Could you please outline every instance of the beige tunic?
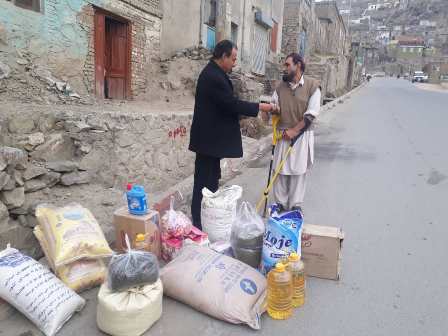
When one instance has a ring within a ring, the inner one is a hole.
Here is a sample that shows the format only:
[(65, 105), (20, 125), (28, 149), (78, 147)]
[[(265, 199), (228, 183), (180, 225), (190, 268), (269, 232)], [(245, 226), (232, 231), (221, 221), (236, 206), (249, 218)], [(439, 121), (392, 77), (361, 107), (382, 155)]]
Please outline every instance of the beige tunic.
[[(311, 167), (314, 162), (314, 133), (311, 127), (298, 139), (293, 148), (289, 157), (286, 161), (280, 173), (283, 175), (303, 175)], [(294, 91), (301, 96), (300, 100), (307, 99), (307, 104), (300, 108), (296, 113), (300, 114), (295, 118), (294, 123), (302, 120), (304, 115), (309, 114), (315, 117), (319, 115), (320, 108), (321, 92), (314, 80), (309, 80), (302, 76), (301, 80), (297, 83), (290, 84), (291, 94), (292, 96)], [(274, 169), (279, 165), (281, 161), (285, 156), (291, 141), (279, 140), (276, 146), (274, 156)], [(277, 89), (272, 98), (272, 102), (280, 106), (280, 128), (284, 128), (296, 126), (290, 123), (292, 118), (288, 112), (288, 118), (289, 125), (282, 121), (282, 108), (286, 109), (289, 104), (282, 104), (282, 94), (279, 94)], [(310, 86), (315, 88), (310, 90)], [(303, 109), (306, 111), (301, 111)]]

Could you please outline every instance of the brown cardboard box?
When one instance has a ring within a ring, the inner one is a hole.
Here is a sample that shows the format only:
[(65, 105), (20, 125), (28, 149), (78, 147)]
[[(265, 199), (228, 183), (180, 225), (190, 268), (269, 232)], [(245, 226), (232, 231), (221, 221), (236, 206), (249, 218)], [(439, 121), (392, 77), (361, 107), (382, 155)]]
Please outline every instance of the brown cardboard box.
[(302, 232), (302, 257), (305, 264), (305, 271), (307, 275), (332, 280), (339, 280), (340, 274), (340, 265), (342, 244), (344, 237), (344, 235), (341, 229), (334, 227), (321, 226), (308, 224), (305, 224)]
[(149, 250), (159, 258), (160, 258), (160, 231), (159, 229), (160, 217), (158, 212), (154, 210), (149, 210), (148, 214), (140, 216), (131, 215), (126, 206), (115, 211), (113, 220), (116, 233), (116, 241), (115, 246), (117, 250), (122, 251), (126, 250), (125, 235), (126, 233), (131, 241), (132, 249), (134, 246), (135, 239), (137, 234), (142, 233), (146, 234), (151, 246)]

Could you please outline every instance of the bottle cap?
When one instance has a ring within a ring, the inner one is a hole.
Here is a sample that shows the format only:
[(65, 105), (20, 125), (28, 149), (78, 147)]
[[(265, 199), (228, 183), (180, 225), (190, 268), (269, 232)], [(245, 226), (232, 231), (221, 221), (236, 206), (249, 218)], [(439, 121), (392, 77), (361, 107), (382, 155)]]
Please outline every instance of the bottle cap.
[(132, 188), (132, 185), (133, 184), (129, 183), (127, 185), (127, 189), (129, 192)]
[(293, 252), (289, 255), (289, 256), (288, 260), (291, 261), (296, 261), (300, 260), (300, 256), (297, 253)]
[(141, 233), (139, 234), (137, 234), (136, 237), (136, 242), (141, 242), (145, 240), (145, 235)]
[(282, 263), (277, 263), (275, 267), (275, 271), (280, 272), (284, 272), (286, 268), (286, 267), (287, 266)]

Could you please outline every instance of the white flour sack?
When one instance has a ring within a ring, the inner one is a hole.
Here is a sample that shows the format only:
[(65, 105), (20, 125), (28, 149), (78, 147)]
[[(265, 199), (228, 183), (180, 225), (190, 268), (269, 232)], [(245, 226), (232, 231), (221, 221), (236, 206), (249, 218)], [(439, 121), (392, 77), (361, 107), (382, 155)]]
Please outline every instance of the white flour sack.
[(79, 296), (65, 285), (58, 279), (45, 267), (33, 259), (8, 246), (5, 250), (0, 251), (0, 297), (8, 302), (33, 322), (46, 336), (54, 336), (58, 331), (71, 317), (76, 312), (82, 310), (85, 303), (84, 299)]
[(242, 195), (242, 187), (235, 185), (219, 188), (215, 193), (212, 192), (205, 187), (202, 191), (203, 197), (201, 205), (201, 221), (204, 231), (208, 234), (210, 243), (213, 243), (219, 241), (230, 241), (231, 229), (236, 217), (237, 201)]
[(180, 255), (162, 269), (161, 274), (165, 294), (198, 310), (213, 317), (235, 324), (246, 324), (255, 329), (260, 329), (260, 319), (263, 312), (266, 295), (266, 280), (259, 272), (248, 265), (232, 258), (216, 252), (208, 248), (195, 245), (189, 245), (181, 250)]

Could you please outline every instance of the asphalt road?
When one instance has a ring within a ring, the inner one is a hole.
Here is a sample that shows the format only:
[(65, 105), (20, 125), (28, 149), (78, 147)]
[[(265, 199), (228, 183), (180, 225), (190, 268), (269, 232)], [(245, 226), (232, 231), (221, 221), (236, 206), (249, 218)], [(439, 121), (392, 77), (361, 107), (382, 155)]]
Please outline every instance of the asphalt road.
[[(305, 221), (309, 223), (342, 227), (345, 233), (341, 281), (333, 281), (309, 278), (307, 284), (307, 304), (286, 321), (274, 321), (265, 315), (262, 321), (262, 331), (255, 332), (244, 326), (236, 326), (212, 319), (170, 299), (164, 299), (164, 316), (146, 335), (218, 336), (231, 335), (311, 335), (315, 336), (408, 335), (446, 335), (448, 328), (446, 313), (448, 309), (448, 246), (447, 242), (448, 232), (448, 156), (446, 148), (448, 141), (448, 93), (424, 91), (404, 80), (381, 78), (375, 78), (367, 85), (321, 117), (316, 132), (316, 161), (309, 178), (305, 206)], [(86, 294), (89, 302), (82, 314), (70, 320), (59, 336), (102, 335), (95, 327), (95, 290)], [(267, 172), (268, 157), (265, 157), (233, 181), (245, 188), (244, 198), (255, 203), (261, 194)], [(17, 313), (14, 318), (0, 324), (0, 335), (17, 335), (33, 328)]]

